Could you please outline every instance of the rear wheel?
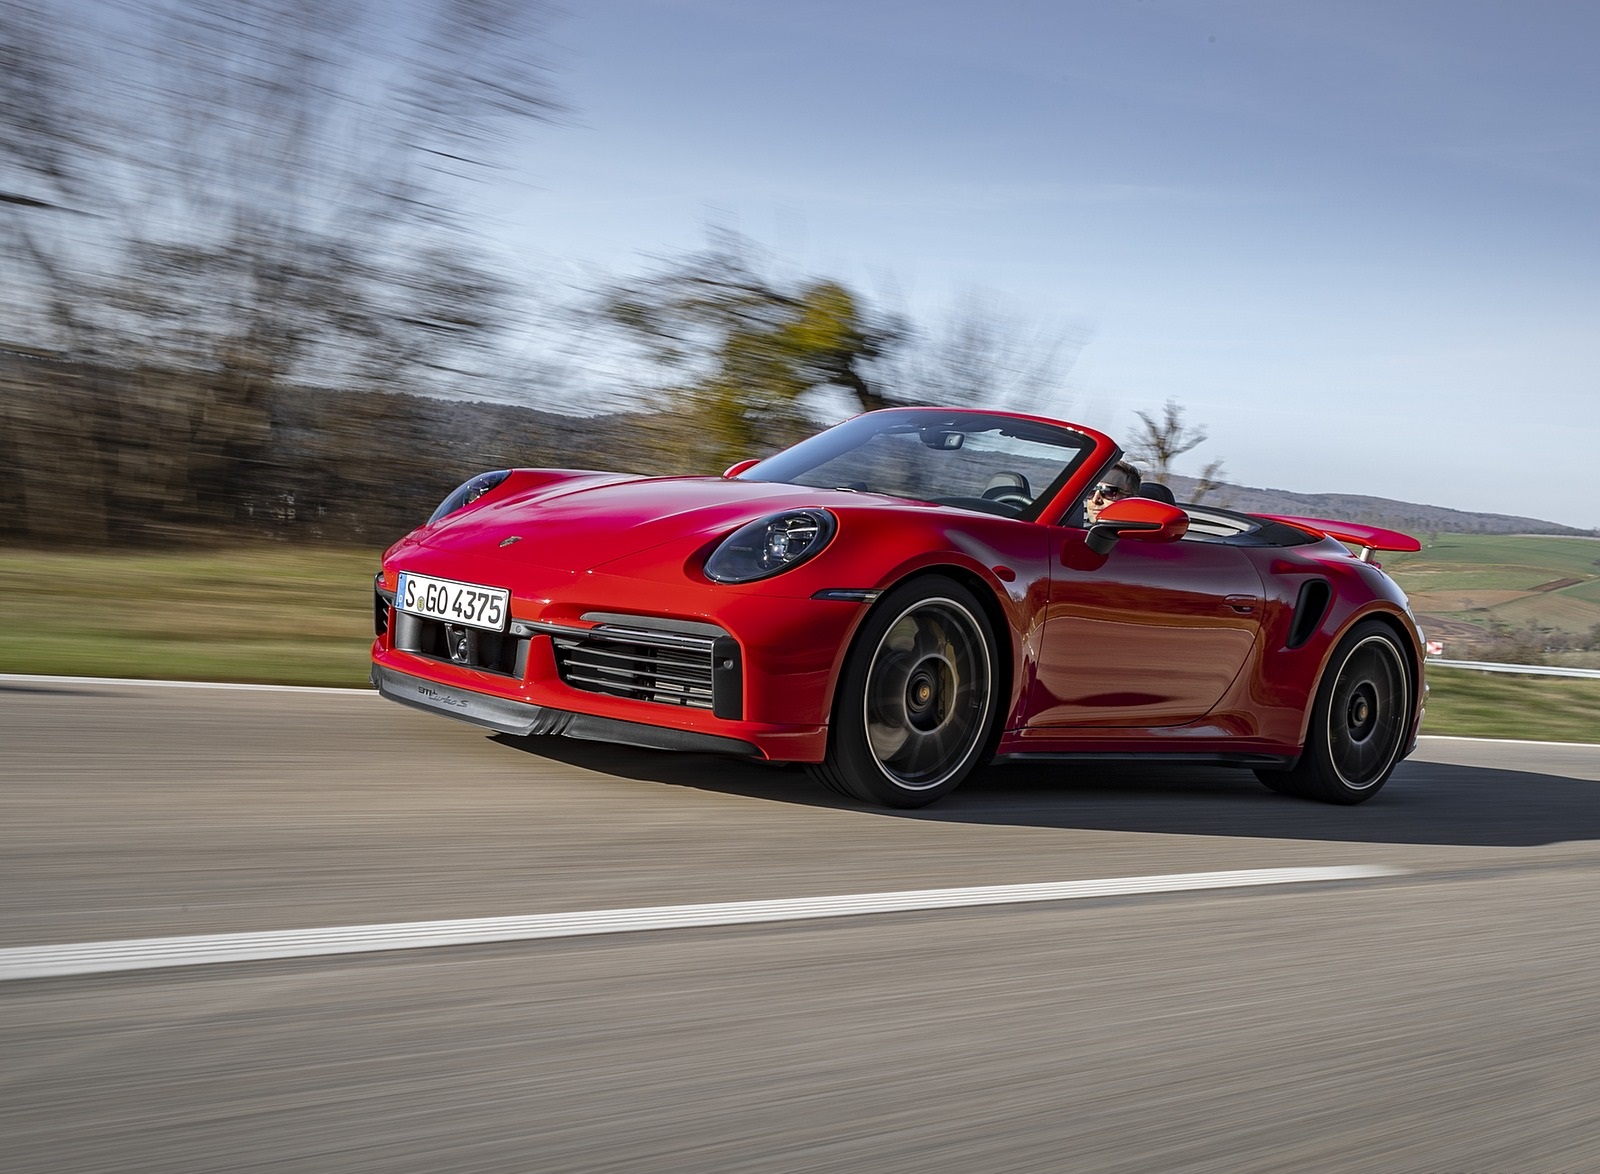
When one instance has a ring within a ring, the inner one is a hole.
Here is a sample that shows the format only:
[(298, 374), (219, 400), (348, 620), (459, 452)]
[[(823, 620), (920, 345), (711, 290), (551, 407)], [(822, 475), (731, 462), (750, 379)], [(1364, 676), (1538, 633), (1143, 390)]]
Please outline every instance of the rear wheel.
[(1295, 769), (1287, 772), (1257, 771), (1260, 780), (1273, 790), (1344, 805), (1363, 803), (1383, 786), (1399, 759), (1412, 714), (1412, 687), (1404, 653), (1392, 630), (1379, 621), (1368, 621), (1356, 626), (1338, 645), (1320, 684), (1302, 756)]
[(901, 808), (921, 807), (952, 791), (979, 764), (997, 701), (995, 640), (981, 605), (968, 589), (943, 576), (927, 576), (893, 589), (880, 600), (859, 634), (841, 677), (826, 759), (811, 771), (830, 788), (860, 800)]

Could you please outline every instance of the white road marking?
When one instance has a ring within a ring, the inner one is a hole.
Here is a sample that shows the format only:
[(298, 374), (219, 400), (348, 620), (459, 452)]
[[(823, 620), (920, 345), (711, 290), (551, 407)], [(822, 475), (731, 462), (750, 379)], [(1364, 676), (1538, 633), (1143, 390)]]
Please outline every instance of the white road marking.
[(1243, 870), (786, 899), (619, 909), (539, 915), (141, 939), (0, 949), (0, 981), (342, 954), (378, 952), (578, 936), (814, 919), (895, 912), (1380, 878), (1400, 875), (1399, 869), (1358, 865)]

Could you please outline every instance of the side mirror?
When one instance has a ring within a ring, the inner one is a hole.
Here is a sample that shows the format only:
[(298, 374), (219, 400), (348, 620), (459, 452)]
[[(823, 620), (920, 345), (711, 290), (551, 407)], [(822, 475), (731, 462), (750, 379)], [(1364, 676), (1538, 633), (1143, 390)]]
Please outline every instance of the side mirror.
[(750, 458), (737, 462), (731, 466), (721, 475), (723, 479), (731, 479), (759, 463), (759, 458)]
[(1110, 503), (1101, 512), (1097, 521), (1089, 527), (1086, 542), (1087, 547), (1096, 554), (1107, 554), (1120, 537), (1149, 542), (1171, 542), (1179, 539), (1188, 531), (1189, 516), (1176, 506), (1140, 497), (1129, 497)]

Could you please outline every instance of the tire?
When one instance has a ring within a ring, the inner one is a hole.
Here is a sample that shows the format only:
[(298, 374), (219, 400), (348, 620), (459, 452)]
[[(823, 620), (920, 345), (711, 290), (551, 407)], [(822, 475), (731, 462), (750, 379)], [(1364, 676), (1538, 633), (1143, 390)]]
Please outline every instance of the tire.
[(1366, 621), (1353, 628), (1338, 644), (1320, 683), (1302, 755), (1295, 768), (1286, 772), (1257, 771), (1258, 778), (1271, 789), (1334, 804), (1351, 805), (1363, 803), (1382, 788), (1399, 759), (1412, 717), (1413, 687), (1406, 655), (1391, 629), (1379, 621)]
[(982, 606), (970, 591), (945, 576), (930, 575), (902, 584), (881, 598), (859, 632), (841, 676), (825, 760), (811, 768), (815, 777), (837, 792), (870, 803), (899, 808), (923, 807), (955, 789), (982, 761), (995, 712), (998, 689), (995, 638)]

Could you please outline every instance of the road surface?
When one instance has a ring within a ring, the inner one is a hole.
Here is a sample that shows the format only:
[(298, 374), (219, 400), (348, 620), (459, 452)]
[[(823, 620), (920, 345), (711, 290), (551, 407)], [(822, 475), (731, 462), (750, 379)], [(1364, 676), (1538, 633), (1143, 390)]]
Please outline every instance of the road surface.
[[(1117, 895), (727, 924), (406, 949), (241, 961), (0, 981), (0, 1167), (8, 1171), (1250, 1171), (1321, 1170), (1562, 1172), (1600, 1169), (1600, 748), (1430, 739), (1369, 805), (1344, 810), (1276, 796), (1241, 771), (1144, 767), (994, 768), (930, 810), (899, 814), (847, 804), (797, 770), (559, 740), (517, 741), (388, 704), (367, 693), (176, 688), (0, 679), (0, 963), (40, 946), (376, 926), (1110, 880)], [(1151, 892), (1128, 891), (1138, 878), (1312, 868), (1349, 879)]]

